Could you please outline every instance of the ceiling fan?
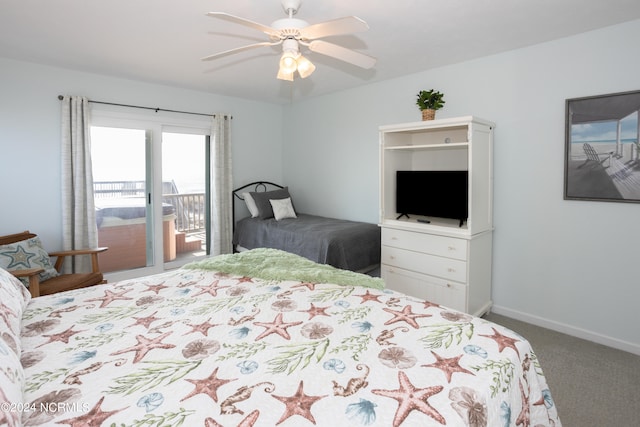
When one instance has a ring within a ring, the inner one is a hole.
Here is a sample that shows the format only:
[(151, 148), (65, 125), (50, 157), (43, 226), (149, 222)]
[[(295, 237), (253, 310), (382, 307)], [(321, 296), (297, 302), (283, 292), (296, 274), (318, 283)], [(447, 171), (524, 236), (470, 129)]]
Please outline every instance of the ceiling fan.
[(300, 53), (300, 46), (304, 46), (312, 52), (328, 56), (357, 66), (366, 69), (372, 68), (376, 62), (376, 58), (320, 39), (325, 37), (348, 34), (365, 31), (369, 28), (366, 22), (355, 16), (349, 16), (311, 25), (304, 20), (293, 18), (300, 8), (302, 0), (282, 0), (282, 6), (288, 17), (277, 20), (268, 26), (223, 12), (208, 12), (208, 16), (239, 24), (263, 32), (269, 37), (269, 41), (252, 44), (228, 50), (204, 57), (202, 61), (208, 61), (243, 51), (265, 46), (271, 46), (282, 45), (283, 52), (281, 56), (277, 78), (283, 80), (293, 81), (296, 70), (301, 78), (306, 78), (314, 72), (315, 66)]

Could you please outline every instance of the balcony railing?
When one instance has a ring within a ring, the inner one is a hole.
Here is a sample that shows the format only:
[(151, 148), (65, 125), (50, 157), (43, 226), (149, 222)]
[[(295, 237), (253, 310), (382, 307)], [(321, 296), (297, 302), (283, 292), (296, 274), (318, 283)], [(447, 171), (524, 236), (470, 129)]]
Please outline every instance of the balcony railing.
[(199, 231), (203, 231), (205, 228), (206, 218), (205, 193), (186, 193), (184, 194), (163, 194), (163, 203), (171, 204), (175, 208), (176, 218), (176, 231), (189, 233)]

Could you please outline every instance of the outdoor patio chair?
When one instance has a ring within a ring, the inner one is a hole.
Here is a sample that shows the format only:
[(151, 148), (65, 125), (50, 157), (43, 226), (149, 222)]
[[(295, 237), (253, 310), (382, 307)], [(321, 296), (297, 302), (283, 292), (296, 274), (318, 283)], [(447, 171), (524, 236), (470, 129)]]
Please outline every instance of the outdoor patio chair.
[[(47, 254), (42, 247), (40, 240), (36, 234), (26, 231), (4, 236), (0, 236), (0, 267), (4, 268), (18, 278), (26, 278), (30, 293), (34, 297), (91, 286), (101, 283), (105, 283), (103, 276), (99, 269), (98, 254), (107, 250), (107, 247), (52, 252)], [(88, 273), (80, 273), (60, 274), (66, 256), (91, 255), (92, 271)], [(55, 264), (51, 264), (49, 257), (56, 257)]]
[[(590, 161), (594, 161), (603, 165), (604, 167), (604, 162), (608, 161), (607, 167), (611, 166), (611, 159), (613, 155), (614, 151), (607, 152), (603, 152), (599, 153), (588, 143), (583, 143), (583, 149), (587, 158), (584, 163), (580, 167), (585, 165)], [(604, 158), (600, 159), (602, 155)]]

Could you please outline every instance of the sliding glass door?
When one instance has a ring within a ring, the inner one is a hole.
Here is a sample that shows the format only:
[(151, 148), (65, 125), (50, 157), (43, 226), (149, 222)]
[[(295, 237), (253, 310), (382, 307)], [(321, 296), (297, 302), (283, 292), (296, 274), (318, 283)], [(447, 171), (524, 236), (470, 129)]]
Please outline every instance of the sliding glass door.
[(150, 133), (143, 129), (130, 129), (111, 127), (91, 127), (92, 165), (94, 184), (94, 200), (96, 208), (96, 219), (98, 230), (98, 245), (109, 247), (108, 251), (100, 255), (100, 264), (102, 272), (109, 272), (154, 266), (154, 238), (148, 199), (150, 188), (147, 160), (150, 147)]
[(207, 128), (188, 126), (178, 122), (168, 123), (164, 121), (124, 120), (98, 116), (91, 127), (92, 161), (99, 246), (108, 246), (109, 250), (100, 255), (101, 271), (111, 275), (110, 280), (116, 280), (158, 272), (179, 266), (209, 254), (210, 230), (209, 137)]

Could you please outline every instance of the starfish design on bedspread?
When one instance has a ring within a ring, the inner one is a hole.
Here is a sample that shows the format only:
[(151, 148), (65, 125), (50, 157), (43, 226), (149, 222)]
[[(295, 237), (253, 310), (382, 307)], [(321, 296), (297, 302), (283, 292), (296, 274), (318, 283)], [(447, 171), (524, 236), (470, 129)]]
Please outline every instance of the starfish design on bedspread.
[(174, 344), (161, 343), (161, 341), (172, 333), (171, 331), (163, 334), (153, 339), (149, 339), (141, 335), (137, 335), (136, 338), (139, 344), (112, 353), (109, 355), (117, 355), (127, 353), (132, 351), (136, 353), (132, 363), (137, 363), (144, 358), (149, 351), (153, 349), (166, 349), (175, 348)]
[(179, 401), (184, 401), (198, 394), (205, 394), (212, 398), (216, 403), (218, 402), (217, 389), (230, 382), (237, 380), (237, 378), (231, 379), (221, 379), (217, 377), (219, 367), (216, 367), (214, 371), (206, 378), (198, 380), (190, 379), (185, 379), (196, 387), (191, 392)]
[(399, 388), (395, 390), (387, 390), (375, 389), (371, 391), (375, 394), (391, 398), (398, 401), (398, 407), (393, 422), (394, 427), (401, 425), (412, 410), (417, 410), (429, 416), (441, 424), (446, 424), (445, 418), (434, 408), (428, 402), (429, 398), (443, 390), (443, 386), (435, 386), (423, 388), (417, 388), (412, 384), (407, 376), (403, 371), (399, 371), (398, 376)]
[(187, 326), (191, 327), (191, 330), (183, 334), (183, 336), (186, 335), (193, 333), (200, 332), (203, 336), (208, 336), (208, 331), (209, 329), (220, 325), (218, 324), (213, 324), (208, 321), (211, 319), (199, 324), (195, 324), (186, 323)]
[(217, 295), (217, 291), (221, 289), (228, 288), (230, 287), (228, 286), (218, 286), (219, 281), (217, 280), (208, 285), (196, 285), (195, 287), (201, 289), (198, 293), (193, 295), (193, 298), (194, 297), (205, 294), (209, 294), (214, 297), (218, 296)]
[(319, 315), (326, 316), (330, 317), (331, 315), (326, 313), (326, 310), (332, 307), (326, 306), (328, 307), (317, 307), (312, 303), (311, 302), (311, 307), (307, 310), (298, 310), (301, 312), (305, 312), (309, 314), (309, 320)]
[(515, 345), (519, 340), (509, 337), (500, 333), (494, 328), (492, 327), (494, 334), (492, 335), (486, 335), (478, 334), (480, 336), (492, 339), (497, 343), (499, 348), (499, 352), (502, 352), (506, 348), (512, 348), (516, 353), (520, 357), (518, 349)]
[(161, 290), (169, 287), (163, 284), (165, 282), (153, 285), (150, 285), (146, 284), (147, 288), (147, 291), (154, 291), (157, 296)]
[(100, 427), (104, 421), (111, 416), (128, 408), (123, 408), (112, 411), (104, 411), (100, 408), (105, 398), (104, 395), (90, 411), (78, 417), (68, 419), (55, 422), (58, 424), (67, 424), (73, 427)]
[(423, 303), (424, 307), (422, 308), (427, 309), (433, 307), (437, 308), (441, 308), (442, 307), (438, 304), (434, 303), (430, 301), (425, 300)]
[(264, 332), (254, 339), (257, 341), (271, 334), (275, 333), (288, 340), (290, 340), (290, 336), (286, 329), (289, 327), (296, 326), (301, 324), (304, 322), (298, 321), (299, 322), (284, 323), (282, 317), (283, 319), (283, 313), (278, 313), (273, 322), (269, 323), (265, 322), (253, 322), (254, 325), (259, 326), (266, 328)]
[(318, 401), (328, 396), (321, 396), (311, 396), (304, 394), (303, 387), (303, 381), (300, 381), (298, 388), (295, 394), (291, 396), (283, 396), (271, 395), (276, 399), (287, 405), (285, 411), (279, 420), (276, 424), (277, 426), (293, 415), (298, 415), (304, 417), (315, 425), (316, 421), (311, 413), (311, 406)]
[(363, 295), (353, 295), (362, 298), (361, 304), (362, 304), (368, 301), (374, 301), (380, 303), (382, 302), (377, 299), (381, 297), (381, 295), (379, 295), (371, 294), (369, 290), (366, 290), (365, 294)]
[(149, 329), (150, 325), (155, 321), (161, 319), (154, 316), (157, 314), (157, 311), (150, 315), (150, 316), (138, 318), (139, 317), (133, 317), (136, 321), (135, 323), (129, 326), (129, 327), (133, 327), (137, 325), (141, 325), (145, 326), (146, 329)]
[(99, 298), (87, 299), (86, 302), (95, 301), (102, 301), (99, 308), (103, 308), (105, 307), (114, 301), (119, 300), (131, 300), (132, 298), (123, 296), (124, 294), (131, 291), (133, 289), (127, 289), (120, 292), (113, 292), (110, 290), (104, 290), (104, 296)]
[(402, 311), (398, 311), (387, 308), (383, 308), (383, 310), (394, 315), (394, 317), (383, 324), (388, 325), (394, 323), (403, 321), (407, 323), (413, 327), (413, 328), (418, 329), (419, 327), (415, 319), (417, 318), (430, 317), (433, 315), (429, 314), (417, 314), (412, 313), (412, 309), (410, 305), (406, 305)]
[(50, 343), (55, 341), (62, 342), (68, 345), (70, 337), (74, 335), (86, 331), (73, 331), (73, 327), (76, 325), (72, 325), (71, 327), (64, 331), (56, 334), (48, 335), (42, 335), (50, 339), (48, 341), (38, 346), (39, 347)]
[(292, 288), (306, 287), (307, 288), (312, 291), (315, 290), (315, 283), (305, 282), (298, 284), (292, 286)]
[(447, 378), (448, 383), (451, 383), (452, 374), (456, 372), (461, 373), (465, 373), (475, 375), (474, 373), (464, 368), (459, 365), (459, 360), (464, 356), (461, 353), (459, 356), (451, 358), (444, 358), (435, 353), (436, 352), (431, 351), (435, 358), (436, 358), (436, 362), (431, 364), (425, 365), (420, 365), (423, 367), (431, 367), (441, 369), (445, 374)]

